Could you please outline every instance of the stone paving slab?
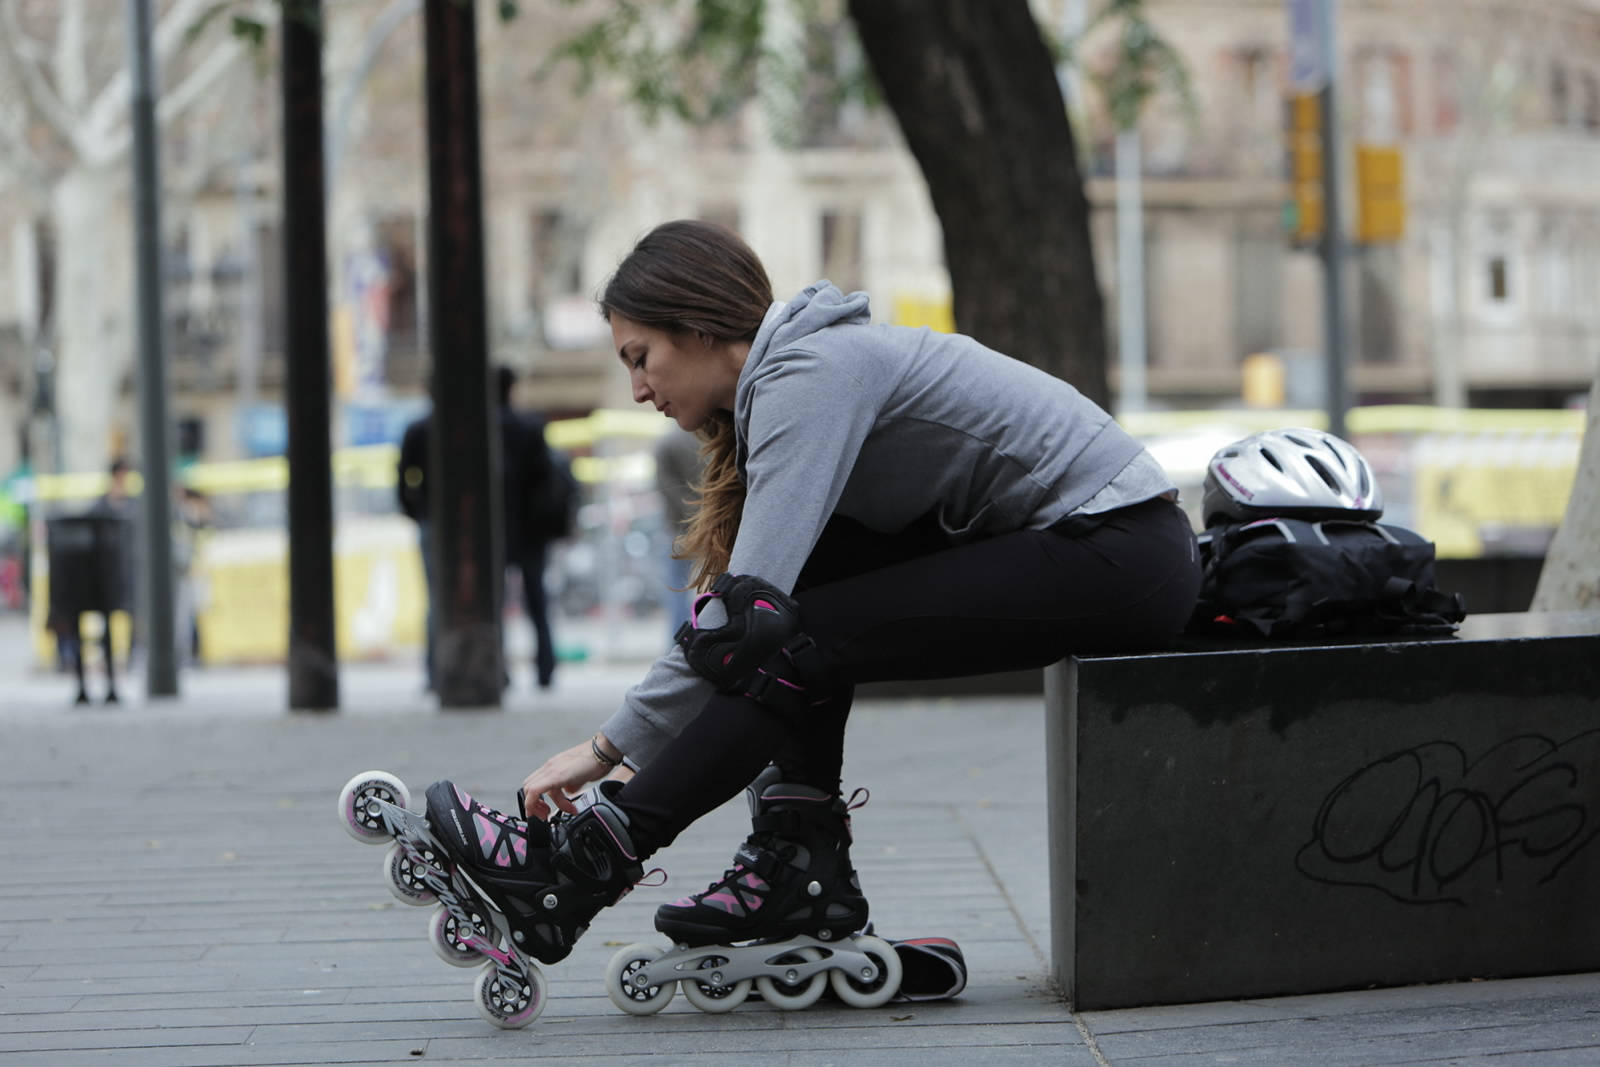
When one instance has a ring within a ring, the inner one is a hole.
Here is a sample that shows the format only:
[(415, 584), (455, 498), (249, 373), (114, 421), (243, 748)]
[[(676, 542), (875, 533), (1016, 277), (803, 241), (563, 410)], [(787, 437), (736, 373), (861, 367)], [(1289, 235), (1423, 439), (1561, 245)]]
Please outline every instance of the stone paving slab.
[(599, 978), (614, 949), (634, 941), (660, 942), (650, 923), (654, 908), (720, 873), (747, 826), (741, 802), (719, 809), (655, 859), (672, 883), (638, 890), (599, 920), (568, 961), (547, 970), (551, 1002), (527, 1031), (500, 1033), (478, 1019), (469, 998), (475, 973), (436, 961), (423, 936), (429, 912), (395, 903), (378, 873), (384, 850), (359, 846), (336, 825), (333, 799), (348, 776), (375, 767), (399, 773), (418, 794), (431, 779), (448, 776), (497, 804), (544, 754), (592, 731), (635, 672), (602, 667), (568, 670), (551, 694), (517, 693), (501, 713), (441, 712), (425, 705), (406, 674), (370, 668), (350, 673), (346, 712), (319, 717), (278, 711), (263, 672), (214, 673), (181, 701), (90, 710), (10, 702), (0, 685), (0, 965), (0, 1064), (74, 1065), (372, 1064), (511, 1061), (824, 1064), (1054, 1063), (1067, 1065), (1600, 1063), (1600, 977), (1588, 975), (1076, 1014), (1050, 986), (1041, 707), (1033, 697), (863, 701), (853, 721), (844, 778), (873, 792), (855, 818), (856, 860), (885, 935), (947, 934), (961, 941), (973, 973), (959, 1001), (855, 1011), (830, 1003), (789, 1015), (753, 1002), (725, 1016), (704, 1016), (678, 997), (661, 1015), (637, 1020), (615, 1010)]

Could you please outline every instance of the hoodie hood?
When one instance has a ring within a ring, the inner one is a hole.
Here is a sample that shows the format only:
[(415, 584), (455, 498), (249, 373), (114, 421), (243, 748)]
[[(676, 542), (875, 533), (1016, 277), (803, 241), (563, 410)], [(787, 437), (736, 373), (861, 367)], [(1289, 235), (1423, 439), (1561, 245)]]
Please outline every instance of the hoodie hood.
[(737, 431), (737, 462), (742, 475), (744, 470), (748, 436), (750, 395), (769, 355), (789, 348), (805, 348), (808, 337), (834, 325), (869, 325), (871, 321), (868, 294), (859, 290), (846, 295), (828, 280), (820, 280), (805, 288), (787, 302), (775, 301), (768, 310), (753, 342), (737, 384), (734, 414)]
[(823, 280), (809, 286), (787, 302), (775, 302), (765, 317), (752, 346), (751, 360), (758, 363), (768, 350), (780, 350), (797, 344), (804, 338), (826, 327), (842, 323), (864, 325), (870, 322), (869, 301), (866, 293), (858, 291), (846, 295), (830, 282)]

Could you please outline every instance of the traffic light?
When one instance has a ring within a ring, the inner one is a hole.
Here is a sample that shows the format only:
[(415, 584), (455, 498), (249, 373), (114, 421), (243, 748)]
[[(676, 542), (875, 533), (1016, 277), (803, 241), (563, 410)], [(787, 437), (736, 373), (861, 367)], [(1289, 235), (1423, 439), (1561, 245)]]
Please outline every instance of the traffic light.
[(1399, 147), (1387, 146), (1359, 145), (1355, 148), (1357, 179), (1357, 239), (1361, 244), (1398, 241), (1404, 234), (1405, 215), (1403, 159)]
[(1295, 243), (1315, 243), (1321, 239), (1324, 226), (1322, 187), (1321, 102), (1318, 93), (1295, 93), (1290, 96), (1287, 138), (1287, 149), (1290, 184), (1290, 199), (1286, 209), (1286, 225)]

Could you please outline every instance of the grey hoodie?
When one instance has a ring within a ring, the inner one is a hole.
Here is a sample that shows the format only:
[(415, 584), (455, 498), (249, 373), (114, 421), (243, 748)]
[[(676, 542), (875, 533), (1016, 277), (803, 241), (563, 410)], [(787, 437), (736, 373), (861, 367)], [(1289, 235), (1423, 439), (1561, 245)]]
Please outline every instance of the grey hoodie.
[[(1098, 512), (1150, 499), (1174, 488), (1154, 460), (1100, 408), (1064, 381), (961, 336), (899, 326), (871, 325), (866, 293), (845, 294), (821, 281), (768, 311), (738, 380), (734, 405), (738, 463), (747, 491), (729, 571), (759, 576), (786, 592), (792, 587), (831, 515), (845, 515), (878, 532), (897, 532), (931, 513), (956, 545), (1022, 529), (1043, 529), (1075, 512)], [(713, 690), (675, 648), (656, 662), (602, 730), (635, 763), (644, 764), (699, 711)]]

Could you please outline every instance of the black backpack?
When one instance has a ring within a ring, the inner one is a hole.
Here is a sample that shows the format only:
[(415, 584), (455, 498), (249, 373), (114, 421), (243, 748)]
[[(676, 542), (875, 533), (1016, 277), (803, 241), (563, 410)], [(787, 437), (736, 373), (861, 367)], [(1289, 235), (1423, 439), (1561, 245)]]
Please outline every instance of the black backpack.
[(542, 480), (530, 499), (526, 521), (530, 537), (542, 541), (558, 540), (572, 536), (576, 529), (576, 519), (581, 500), (581, 490), (568, 457), (560, 449), (548, 447), (549, 465), (548, 476)]
[(1330, 519), (1314, 521), (1270, 518), (1209, 529), (1200, 537), (1204, 576), (1198, 605), (1189, 632), (1250, 634), (1274, 638), (1340, 635), (1453, 632), (1466, 613), (1461, 595), (1441, 593), (1435, 586), (1435, 546), (1411, 530), (1369, 521)]

